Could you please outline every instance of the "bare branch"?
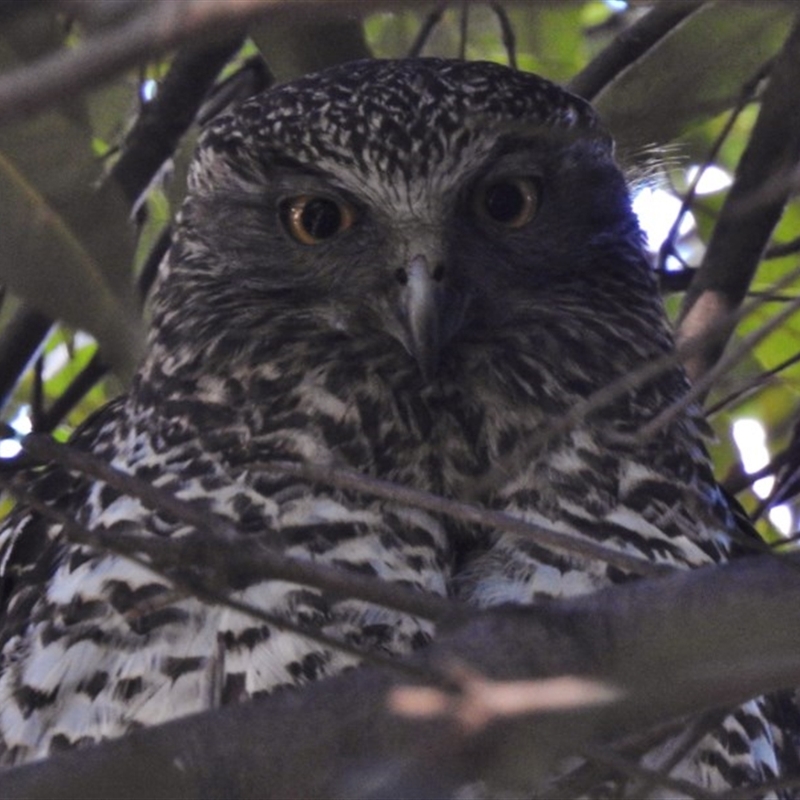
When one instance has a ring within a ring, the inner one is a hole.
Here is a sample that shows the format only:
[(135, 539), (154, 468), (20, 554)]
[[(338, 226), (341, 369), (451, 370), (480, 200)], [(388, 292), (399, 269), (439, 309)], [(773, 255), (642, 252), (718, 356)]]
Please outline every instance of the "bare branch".
[(122, 147), (122, 154), (110, 171), (109, 180), (118, 182), (129, 204), (134, 207), (165, 161), (171, 158), (181, 139), (195, 119), (197, 113), (219, 73), (241, 47), (244, 38), (240, 35), (201, 47), (190, 47), (176, 55), (154, 99), (143, 106)]
[(337, 488), (354, 490), (369, 495), (445, 515), (461, 522), (494, 528), (499, 531), (526, 536), (544, 547), (582, 558), (601, 561), (637, 575), (656, 575), (670, 573), (673, 568), (666, 565), (654, 564), (642, 558), (617, 551), (599, 544), (588, 538), (584, 539), (520, 519), (509, 514), (442, 497), (429, 492), (399, 485), (347, 470), (310, 464), (295, 464), (287, 462), (256, 464), (253, 469), (283, 472)]
[(366, 668), (255, 702), (219, 709), (135, 733), (125, 738), (2, 773), (0, 787), (4, 798), (98, 798), (235, 796), (243, 798), (407, 796), (414, 787), (420, 796), (452, 797), (459, 786), (476, 779), (493, 783), (514, 764), (513, 789), (535, 786), (560, 757), (608, 745), (658, 724), (706, 709), (732, 707), (760, 693), (800, 683), (800, 580), (800, 555), (788, 558), (754, 557), (735, 564), (677, 573), (667, 578), (622, 585), (590, 596), (534, 608), (478, 612), (442, 634), (427, 652), (414, 658), (433, 664), (459, 663), (496, 681), (519, 681), (573, 675), (623, 688), (624, 696), (613, 702), (581, 706), (566, 713), (522, 714), (500, 719), (472, 734), (446, 717), (424, 720), (396, 716), (387, 709), (387, 696), (401, 683), (387, 671)]
[[(728, 331), (765, 302), (764, 298), (758, 298), (713, 321), (699, 338), (686, 338), (679, 342), (675, 349), (661, 357), (649, 362), (606, 385), (575, 405), (562, 416), (548, 420), (547, 426), (530, 441), (529, 446), (541, 449), (561, 436), (583, 424), (593, 414), (609, 406), (627, 393), (647, 383), (677, 365), (686, 361), (710, 346), (709, 344), (724, 339)], [(748, 342), (751, 346), (769, 334), (784, 320), (783, 316), (778, 322), (772, 321), (751, 335)], [(800, 266), (774, 283), (777, 291), (800, 277)], [(725, 361), (728, 367), (747, 353), (743, 347), (729, 355), (730, 361)], [(705, 385), (698, 391), (697, 396), (705, 390)], [(682, 403), (681, 409), (688, 404)], [(784, 309), (787, 315), (792, 313)]]
[[(775, 60), (768, 85), (764, 93), (761, 109), (746, 150), (739, 163), (734, 183), (727, 197), (703, 261), (686, 295), (679, 328), (679, 340), (698, 337), (741, 303), (784, 207), (793, 185), (792, 177), (800, 161), (800, 106), (786, 101), (793, 93), (800, 78), (800, 17), (798, 17), (781, 51)], [(693, 379), (707, 374), (720, 357), (724, 345), (717, 339), (687, 363), (687, 370)]]
[(719, 400), (706, 408), (706, 416), (711, 417), (723, 410), (731, 408), (748, 399), (760, 389), (771, 384), (774, 378), (782, 372), (800, 361), (800, 352), (785, 359), (771, 369), (765, 370), (743, 382)]
[(679, 796), (685, 796), (699, 800), (717, 800), (718, 795), (705, 790), (685, 780), (670, 778), (666, 775), (643, 767), (639, 764), (615, 753), (611, 748), (605, 747), (588, 746), (583, 748), (582, 754), (594, 763), (610, 767), (615, 773), (638, 781), (637, 792), (643, 797), (649, 796), (651, 790), (660, 787), (672, 790)]
[(15, 312), (0, 334), (0, 406), (5, 405), (16, 383), (38, 350), (52, 325), (52, 321), (45, 315), (35, 309), (23, 304)]
[(513, 69), (518, 69), (516, 50), (516, 39), (513, 27), (507, 13), (506, 9), (498, 2), (491, 2), (491, 8), (498, 21), (501, 31), (502, 42), (505, 49), (509, 66)]
[[(259, 541), (241, 536), (231, 522), (134, 476), (115, 469), (98, 458), (66, 445), (61, 445), (44, 435), (30, 435), (23, 440), (23, 448), (37, 458), (48, 461), (104, 482), (121, 492), (137, 498), (148, 508), (166, 512), (202, 532), (202, 537), (183, 537), (166, 542), (176, 549), (187, 548), (187, 553), (178, 554), (178, 563), (200, 564), (252, 576), (269, 577), (317, 587), (335, 596), (354, 597), (428, 619), (439, 619), (456, 611), (459, 605), (454, 601), (411, 590), (381, 580), (331, 567), (323, 563), (291, 558)], [(154, 541), (137, 537), (141, 550), (153, 553)], [(113, 536), (119, 539), (121, 533), (115, 532)]]
[[(724, 143), (730, 134), (736, 122), (746, 107), (752, 100), (760, 83), (771, 68), (771, 64), (761, 66), (756, 75), (743, 86), (736, 104), (730, 113), (721, 130), (714, 140), (704, 162), (696, 172), (682, 199), (681, 206), (668, 234), (660, 249), (659, 256), (659, 269), (667, 273), (666, 262), (668, 257), (680, 258), (676, 245), (678, 241), (681, 224), (696, 198), (697, 188), (705, 172), (715, 161)], [(696, 274), (693, 269), (691, 275)]]
[(428, 13), (409, 50), (408, 57), (418, 57), (422, 52), (436, 26), (439, 24), (446, 9), (448, 3), (444, 2)]
[(111, 534), (106, 531), (93, 531), (79, 524), (59, 510), (40, 501), (16, 481), (4, 481), (0, 476), (0, 485), (18, 500), (50, 521), (61, 526), (70, 541), (118, 554), (164, 578), (172, 584), (179, 595), (196, 597), (204, 602), (232, 609), (281, 630), (287, 630), (330, 649), (348, 653), (364, 662), (386, 667), (403, 672), (414, 678), (435, 678), (434, 674), (394, 660), (376, 651), (362, 650), (342, 640), (329, 636), (318, 630), (264, 610), (252, 604), (232, 597), (225, 580), (229, 572), (240, 567), (237, 548), (215, 548), (215, 541), (165, 540), (117, 531)]
[[(121, 155), (112, 168), (106, 181), (119, 183), (129, 203), (133, 205), (165, 161), (172, 156), (178, 142), (190, 125), (220, 70), (241, 46), (241, 37), (199, 48), (193, 47), (177, 54), (156, 98), (144, 107), (127, 137)], [(23, 305), (0, 335), (0, 398), (7, 396), (48, 333), (53, 323), (44, 315)], [(51, 431), (63, 417), (109, 369), (99, 357), (95, 357), (50, 409), (43, 412), (37, 420), (37, 431)], [(151, 270), (143, 272), (143, 278), (152, 279)], [(148, 287), (139, 285), (143, 295)]]
[(800, 252), (800, 237), (797, 237), (787, 242), (778, 243), (771, 245), (766, 251), (764, 255), (764, 259), (773, 259), (785, 257)]
[[(687, 408), (690, 404), (699, 400), (720, 376), (726, 372), (735, 364), (751, 352), (754, 346), (776, 330), (800, 309), (800, 298), (790, 303), (761, 327), (741, 339), (735, 348), (730, 349), (721, 359), (706, 363), (704, 372), (695, 380), (690, 390), (682, 397), (663, 410), (635, 435), (636, 441), (643, 442), (655, 435)], [(720, 323), (730, 318), (730, 311), (719, 312), (715, 311), (709, 318), (708, 323), (718, 329)], [(716, 302), (719, 297), (716, 292), (708, 292), (697, 299), (700, 305)], [(700, 340), (692, 339), (703, 345), (707, 342), (700, 331)]]

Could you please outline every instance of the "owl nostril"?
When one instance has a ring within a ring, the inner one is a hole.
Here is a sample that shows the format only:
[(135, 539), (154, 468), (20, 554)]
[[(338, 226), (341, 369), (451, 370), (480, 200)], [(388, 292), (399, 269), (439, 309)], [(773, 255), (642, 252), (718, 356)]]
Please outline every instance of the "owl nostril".
[(399, 267), (394, 274), (395, 279), (402, 285), (406, 285), (408, 282), (408, 276), (407, 271)]
[(445, 270), (443, 263), (438, 263), (434, 269), (431, 276), (433, 280), (438, 282), (442, 280), (444, 276)]

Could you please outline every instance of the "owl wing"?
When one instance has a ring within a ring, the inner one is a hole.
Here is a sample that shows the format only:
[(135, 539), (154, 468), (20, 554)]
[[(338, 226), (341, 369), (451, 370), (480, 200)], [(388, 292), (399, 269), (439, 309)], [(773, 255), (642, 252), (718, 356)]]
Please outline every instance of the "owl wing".
[[(3, 613), (0, 631), (0, 763), (14, 763), (48, 755), (57, 749), (124, 734), (135, 727), (157, 724), (189, 713), (333, 674), (356, 662), (352, 648), (402, 655), (426, 643), (432, 634), (432, 624), (406, 614), (257, 575), (230, 584), (228, 595), (276, 617), (344, 643), (351, 652), (330, 647), (221, 604), (204, 602), (144, 562), (70, 541), (61, 526), (21, 505), (2, 530)], [(242, 537), (257, 537), (291, 556), (319, 561), (392, 581), (406, 582), (441, 595), (446, 593), (446, 537), (440, 525), (427, 515), (251, 469), (202, 449), (200, 437), (181, 434), (161, 452), (147, 449), (131, 431), (129, 408), (121, 400), (105, 408), (76, 434), (72, 444), (232, 522)], [(193, 527), (104, 484), (52, 465), (39, 469), (27, 489), (38, 499), (92, 531), (125, 532), (163, 540), (192, 533)]]

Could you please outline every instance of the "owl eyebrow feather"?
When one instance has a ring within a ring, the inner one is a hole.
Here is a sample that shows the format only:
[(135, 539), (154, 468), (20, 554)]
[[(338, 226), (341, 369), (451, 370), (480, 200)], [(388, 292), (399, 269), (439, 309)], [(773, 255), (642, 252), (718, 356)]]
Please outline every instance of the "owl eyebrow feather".
[(266, 169), (260, 174), (249, 174), (246, 180), (237, 181), (235, 185), (227, 185), (223, 197), (210, 196), (206, 202), (218, 202), (241, 209), (250, 209), (263, 210), (278, 201), (303, 194), (321, 193), (339, 196), (358, 206), (359, 201), (348, 188), (342, 185), (335, 175), (327, 171), (297, 160), (285, 154), (281, 154), (274, 159), (265, 164)]
[[(552, 153), (565, 150), (578, 143), (586, 145), (587, 137), (574, 130), (553, 129), (542, 126), (528, 126), (520, 125), (503, 130), (497, 137), (494, 145), (487, 155), (487, 160), (501, 158), (509, 154), (534, 151), (539, 154), (546, 153)], [(592, 140), (600, 145), (604, 149), (602, 136)], [(608, 154), (612, 153), (609, 148)]]
[(260, 153), (259, 162), (267, 169), (272, 169), (276, 168), (290, 170), (295, 176), (297, 173), (318, 176), (327, 174), (324, 171), (306, 162), (292, 156), (282, 150), (271, 148), (265, 148), (263, 152), (263, 157)]

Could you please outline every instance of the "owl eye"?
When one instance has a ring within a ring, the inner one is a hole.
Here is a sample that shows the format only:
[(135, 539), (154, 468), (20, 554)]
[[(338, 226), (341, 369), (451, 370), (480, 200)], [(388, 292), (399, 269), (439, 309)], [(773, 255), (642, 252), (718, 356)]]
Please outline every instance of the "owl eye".
[(335, 236), (351, 227), (356, 217), (354, 208), (344, 201), (321, 196), (302, 195), (286, 201), (281, 208), (281, 220), (288, 231), (300, 244), (311, 245), (318, 244)]
[(539, 206), (539, 189), (537, 183), (531, 179), (516, 178), (487, 183), (481, 186), (475, 198), (475, 208), (479, 216), (492, 222), (510, 228), (519, 228), (529, 223), (535, 216)]

